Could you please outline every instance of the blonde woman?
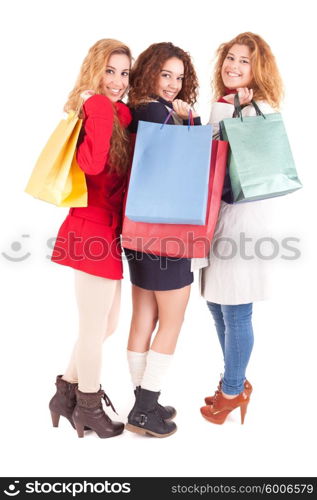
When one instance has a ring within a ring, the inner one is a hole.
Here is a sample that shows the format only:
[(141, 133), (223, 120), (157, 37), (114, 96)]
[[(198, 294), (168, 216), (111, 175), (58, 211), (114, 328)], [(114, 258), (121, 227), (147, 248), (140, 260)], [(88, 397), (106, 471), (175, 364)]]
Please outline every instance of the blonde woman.
[(65, 111), (75, 110), (83, 99), (82, 115), (83, 123), (76, 154), (78, 163), (85, 174), (88, 193), (88, 207), (71, 208), (59, 231), (51, 261), (74, 268), (75, 290), (79, 314), (79, 334), (67, 370), (56, 378), (57, 390), (49, 405), (54, 426), (58, 426), (60, 416), (65, 416), (77, 431), (79, 437), (84, 437), (84, 428), (92, 429), (103, 439), (121, 434), (124, 428), (123, 423), (111, 421), (102, 406), (102, 399), (113, 408), (109, 399), (101, 389), (100, 380), (103, 341), (115, 330), (120, 304), (120, 288), (122, 276), (122, 262), (119, 238), (121, 227), (123, 197), (126, 188), (128, 161), (128, 142), (125, 129), (130, 123), (130, 113), (126, 105), (120, 101), (128, 88), (131, 57), (130, 49), (118, 40), (102, 39), (92, 46), (83, 62), (78, 79), (65, 106)]

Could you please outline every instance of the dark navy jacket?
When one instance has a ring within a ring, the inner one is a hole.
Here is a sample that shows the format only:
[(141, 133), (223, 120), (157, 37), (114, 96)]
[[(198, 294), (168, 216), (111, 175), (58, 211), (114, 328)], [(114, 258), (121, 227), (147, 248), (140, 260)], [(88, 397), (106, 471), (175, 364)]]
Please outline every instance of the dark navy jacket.
[[(129, 131), (132, 133), (136, 133), (139, 120), (152, 122), (157, 123), (163, 123), (168, 116), (169, 112), (166, 106), (170, 109), (172, 109), (172, 103), (163, 99), (159, 97), (156, 102), (150, 102), (140, 106), (136, 108), (131, 108), (132, 117), (132, 121), (129, 127)], [(200, 117), (196, 117), (198, 118), (194, 118), (194, 125), (201, 125)], [(171, 115), (166, 124), (175, 124)], [(188, 121), (183, 119), (183, 124), (187, 125)]]

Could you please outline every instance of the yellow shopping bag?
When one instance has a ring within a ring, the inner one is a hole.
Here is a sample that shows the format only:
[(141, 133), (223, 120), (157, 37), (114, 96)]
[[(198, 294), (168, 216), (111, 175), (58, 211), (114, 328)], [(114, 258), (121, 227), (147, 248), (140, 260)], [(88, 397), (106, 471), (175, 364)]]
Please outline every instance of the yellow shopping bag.
[(29, 194), (37, 198), (62, 207), (82, 207), (87, 206), (87, 189), (85, 175), (78, 165), (76, 158), (76, 146), (82, 123), (76, 112), (71, 111), (66, 118), (62, 120), (52, 134), (40, 155), (34, 168), (25, 190)]

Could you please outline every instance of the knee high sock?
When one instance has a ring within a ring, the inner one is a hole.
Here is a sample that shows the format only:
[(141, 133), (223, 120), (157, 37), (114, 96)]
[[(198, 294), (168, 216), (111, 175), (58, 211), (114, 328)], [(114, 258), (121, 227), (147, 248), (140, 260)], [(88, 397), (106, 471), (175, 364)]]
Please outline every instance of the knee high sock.
[(173, 354), (165, 354), (154, 351), (150, 349), (148, 353), (146, 362), (146, 366), (143, 377), (141, 383), (141, 387), (148, 390), (156, 392), (160, 391), (165, 377), (173, 357)]
[(127, 354), (129, 369), (132, 381), (134, 387), (140, 386), (144, 373), (146, 365), (147, 359), (148, 351), (142, 353), (133, 351), (127, 350)]

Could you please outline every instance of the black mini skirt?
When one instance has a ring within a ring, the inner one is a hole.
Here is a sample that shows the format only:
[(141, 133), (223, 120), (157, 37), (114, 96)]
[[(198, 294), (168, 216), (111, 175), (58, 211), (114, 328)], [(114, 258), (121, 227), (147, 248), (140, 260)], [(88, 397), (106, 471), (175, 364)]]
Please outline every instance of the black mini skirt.
[(130, 280), (132, 284), (147, 290), (158, 291), (164, 291), (182, 288), (191, 284), (194, 279), (194, 275), (191, 271), (191, 259), (170, 257), (158, 256), (124, 248), (126, 258), (128, 262), (130, 275)]

